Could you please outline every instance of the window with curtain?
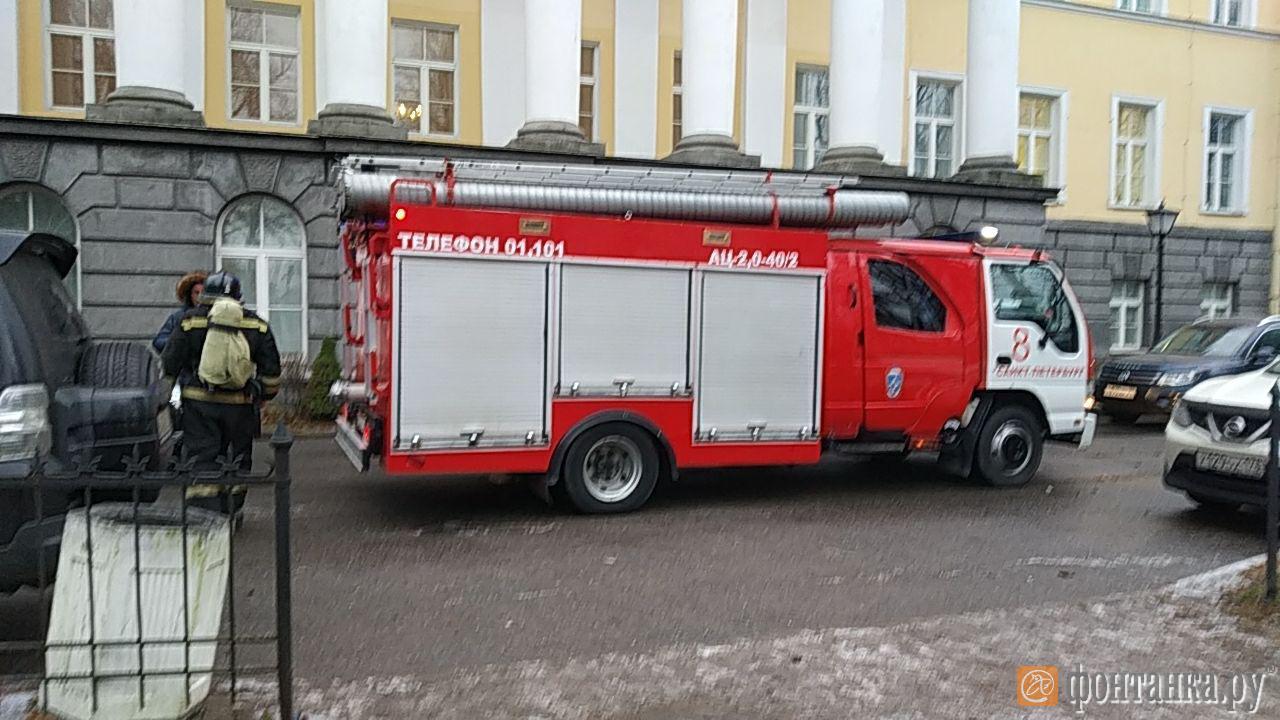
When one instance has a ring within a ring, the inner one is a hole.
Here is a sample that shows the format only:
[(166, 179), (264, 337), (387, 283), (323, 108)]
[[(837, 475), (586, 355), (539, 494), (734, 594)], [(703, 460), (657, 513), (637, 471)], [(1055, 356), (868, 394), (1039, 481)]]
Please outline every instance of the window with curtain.
[(1141, 207), (1149, 204), (1154, 179), (1152, 162), (1154, 149), (1153, 144), (1155, 107), (1122, 102), (1117, 105), (1116, 120), (1113, 126), (1113, 152), (1114, 156), (1112, 204), (1124, 207)]
[(218, 236), (218, 268), (237, 275), (241, 280), (244, 303), (269, 322), (281, 353), (305, 354), (307, 350), (305, 229), (301, 220), (290, 205), (272, 196), (256, 195), (241, 198), (227, 207), (221, 219)]
[(1027, 174), (1044, 176), (1046, 182), (1052, 185), (1060, 184), (1059, 172), (1056, 166), (1059, 128), (1058, 110), (1060, 98), (1050, 95), (1023, 93), (1019, 100), (1019, 119), (1017, 149), (1018, 170)]
[(458, 124), (457, 111), (457, 28), (396, 20), (392, 22), (393, 84), (393, 114), (398, 121), (416, 132), (429, 135), (456, 136)]
[(584, 43), (580, 49), (579, 126), (585, 138), (590, 141), (594, 142), (598, 140), (598, 125), (597, 121), (598, 109), (598, 46), (593, 43)]
[(958, 150), (957, 112), (958, 84), (954, 82), (921, 78), (917, 83), (914, 100), (914, 129), (912, 138), (913, 174), (922, 177), (948, 177), (953, 174)]
[(1118, 9), (1135, 12), (1152, 14), (1156, 12), (1158, 0), (1118, 0)]
[(793, 110), (793, 169), (808, 170), (817, 164), (828, 149), (829, 141), (829, 77), (827, 68), (815, 66), (798, 66), (795, 75), (795, 98)]
[(1230, 317), (1234, 311), (1234, 286), (1230, 283), (1206, 283), (1202, 288), (1200, 307), (1204, 317), (1211, 319)]
[(233, 119), (294, 124), (299, 122), (301, 87), (299, 20), (297, 8), (254, 4), (228, 7), (230, 113)]
[(87, 104), (102, 103), (116, 86), (114, 35), (112, 0), (47, 0), (47, 23), (48, 43), (47, 66), (48, 102), (52, 108), (81, 108)]
[(1215, 24), (1232, 27), (1243, 27), (1248, 21), (1246, 15), (1247, 9), (1246, 0), (1213, 0), (1211, 16), (1211, 22)]
[(1210, 212), (1233, 212), (1241, 209), (1244, 188), (1240, 182), (1242, 148), (1244, 141), (1244, 118), (1238, 115), (1220, 112), (1210, 112), (1208, 121), (1205, 151), (1205, 183), (1203, 209)]

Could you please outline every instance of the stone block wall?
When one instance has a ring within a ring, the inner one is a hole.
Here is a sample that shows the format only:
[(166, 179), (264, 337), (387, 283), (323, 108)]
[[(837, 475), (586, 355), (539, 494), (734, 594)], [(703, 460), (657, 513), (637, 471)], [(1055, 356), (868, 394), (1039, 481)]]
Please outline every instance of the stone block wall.
[(281, 149), (253, 149), (206, 142), (200, 144), (151, 142), (142, 135), (136, 140), (104, 140), (0, 135), (0, 189), (16, 182), (44, 187), (58, 195), (76, 220), (79, 235), (82, 309), (96, 338), (148, 340), (175, 306), (174, 285), (189, 270), (215, 270), (217, 233), (221, 215), (232, 201), (250, 194), (266, 194), (282, 200), (297, 212), (305, 228), (309, 343), (312, 352), (322, 338), (339, 333), (336, 279), (340, 271), (334, 191), (326, 181), (329, 161), (324, 154)]

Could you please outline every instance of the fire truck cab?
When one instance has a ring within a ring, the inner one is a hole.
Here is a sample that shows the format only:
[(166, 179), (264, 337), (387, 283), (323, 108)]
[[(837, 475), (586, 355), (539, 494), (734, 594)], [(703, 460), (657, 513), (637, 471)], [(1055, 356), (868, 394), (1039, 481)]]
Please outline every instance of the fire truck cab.
[(995, 485), (1022, 485), (1035, 475), (1046, 438), (1090, 444), (1096, 420), (1084, 410), (1091, 349), (1082, 311), (1060, 269), (1039, 251), (993, 247), (967, 240), (911, 240), (857, 237), (855, 227), (900, 222), (907, 213), (906, 195), (849, 189), (842, 178), (580, 166), (356, 158), (342, 172), (344, 341), (337, 442), (359, 468), (368, 469), (375, 457), (392, 474), (530, 474), (548, 495), (582, 512), (619, 512), (640, 508), (661, 478), (674, 479), (682, 469), (817, 463), (824, 452), (885, 453), (936, 452), (944, 466)]

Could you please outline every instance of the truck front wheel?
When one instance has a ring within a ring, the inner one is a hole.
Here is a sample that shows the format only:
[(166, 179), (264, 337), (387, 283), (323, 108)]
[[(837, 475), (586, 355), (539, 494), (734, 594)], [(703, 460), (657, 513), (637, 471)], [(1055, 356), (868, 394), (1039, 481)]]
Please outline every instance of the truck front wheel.
[(651, 437), (643, 430), (629, 423), (609, 422), (589, 429), (573, 441), (566, 455), (560, 482), (552, 487), (578, 511), (584, 513), (621, 513), (637, 509), (645, 503), (655, 487), (660, 471), (659, 453)]
[(1033, 477), (1039, 466), (1043, 452), (1043, 434), (1040, 421), (1030, 410), (1020, 405), (1005, 405), (994, 410), (987, 419), (979, 434), (974, 460), (974, 474), (989, 485), (1010, 487), (1024, 485)]

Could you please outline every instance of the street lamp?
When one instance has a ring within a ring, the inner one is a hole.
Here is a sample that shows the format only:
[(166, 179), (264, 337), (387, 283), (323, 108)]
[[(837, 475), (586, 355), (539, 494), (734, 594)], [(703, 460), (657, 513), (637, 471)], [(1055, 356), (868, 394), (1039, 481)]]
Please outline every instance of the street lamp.
[(1166, 209), (1163, 199), (1157, 208), (1147, 211), (1147, 227), (1152, 236), (1157, 237), (1157, 260), (1155, 292), (1154, 332), (1153, 343), (1159, 342), (1163, 335), (1162, 321), (1163, 307), (1163, 277), (1165, 240), (1173, 229), (1179, 215), (1179, 211)]

